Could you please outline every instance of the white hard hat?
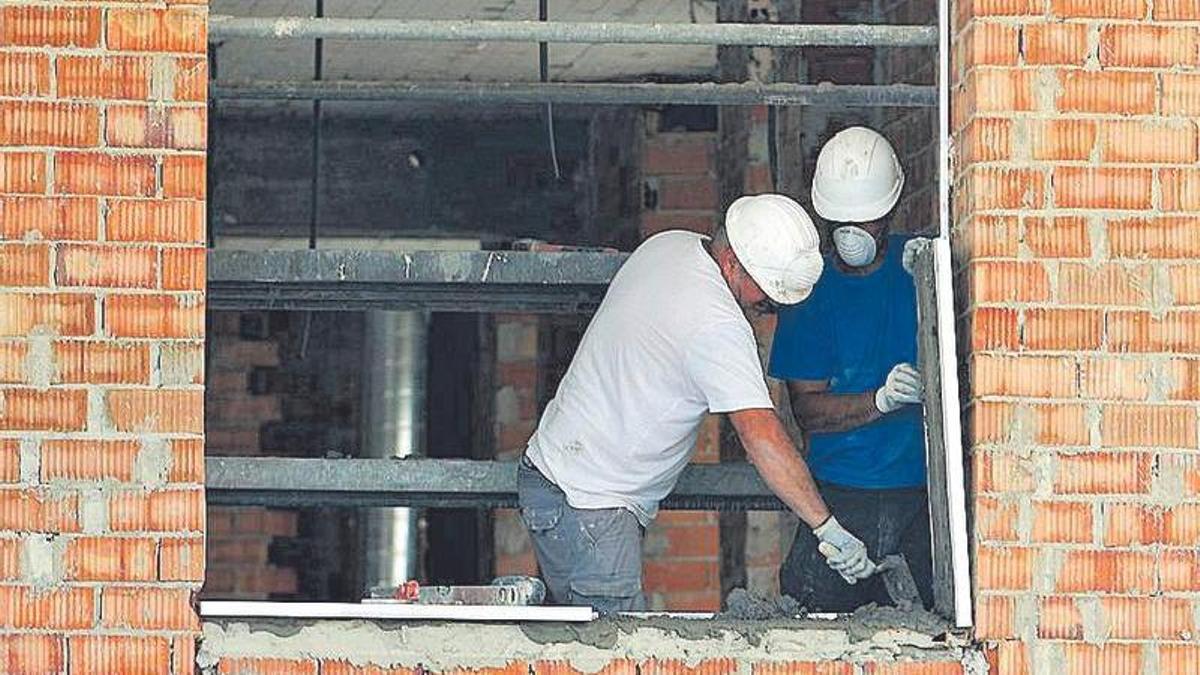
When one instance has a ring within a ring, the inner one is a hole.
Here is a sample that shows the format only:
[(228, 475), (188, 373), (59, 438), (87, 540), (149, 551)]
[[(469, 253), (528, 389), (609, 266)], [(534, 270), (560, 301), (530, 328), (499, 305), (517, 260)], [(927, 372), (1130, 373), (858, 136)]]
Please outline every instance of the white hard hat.
[(732, 203), (725, 215), (725, 229), (732, 249), (740, 263), (771, 300), (781, 304), (796, 304), (806, 298), (819, 278), (823, 268), (823, 260), (819, 250), (819, 236), (810, 217), (798, 203), (788, 197), (776, 193), (751, 196), (743, 196)]
[(850, 127), (838, 133), (822, 147), (817, 160), (811, 192), (814, 207), (818, 215), (827, 220), (839, 222), (866, 222), (875, 220), (887, 214), (898, 201), (904, 182), (903, 171), (892, 145), (879, 132), (863, 127)]

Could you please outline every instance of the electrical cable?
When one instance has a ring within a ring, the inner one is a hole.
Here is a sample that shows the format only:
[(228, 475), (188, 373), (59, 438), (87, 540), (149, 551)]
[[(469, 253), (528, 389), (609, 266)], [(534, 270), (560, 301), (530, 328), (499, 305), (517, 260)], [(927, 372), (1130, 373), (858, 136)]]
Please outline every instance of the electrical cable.
[[(545, 107), (545, 113), (550, 154), (553, 167), (555, 180), (561, 180), (561, 173), (557, 153), (552, 102), (546, 102)], [(539, 73), (541, 83), (549, 82), (548, 63), (548, 42), (539, 42)], [(548, 20), (548, 0), (539, 0), (539, 21), (544, 22)]]

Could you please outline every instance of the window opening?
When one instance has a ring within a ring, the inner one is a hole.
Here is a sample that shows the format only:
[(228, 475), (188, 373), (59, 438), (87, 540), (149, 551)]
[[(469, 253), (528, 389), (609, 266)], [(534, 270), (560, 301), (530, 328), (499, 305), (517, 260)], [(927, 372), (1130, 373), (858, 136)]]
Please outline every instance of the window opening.
[[(624, 257), (645, 232), (648, 211), (663, 220), (661, 227), (711, 225), (732, 193), (746, 192), (764, 166), (773, 184), (803, 201), (819, 145), (837, 128), (863, 123), (905, 140), (901, 159), (912, 185), (895, 217), (911, 232), (941, 237), (920, 262), (922, 329), (922, 362), (938, 397), (928, 405), (938, 610), (960, 625), (969, 625), (961, 454), (954, 368), (946, 238), (944, 8), (939, 32), (932, 2), (901, 3), (853, 16), (820, 2), (778, 11), (793, 24), (769, 23), (776, 11), (759, 8), (727, 24), (724, 3), (699, 5), (700, 23), (618, 23), (590, 21), (455, 20), (431, 17), (324, 18), (212, 16), (210, 147), (209, 499), (214, 519), (212, 555), (236, 551), (231, 561), (211, 562), (207, 598), (264, 598), (357, 601), (386, 558), (391, 583), (414, 577), (430, 583), (485, 583), (501, 572), (529, 569), (515, 514), (511, 462), (562, 375), (590, 314)], [(723, 462), (691, 465), (665, 506), (688, 514), (658, 533), (653, 546), (675, 547), (689, 517), (711, 526), (706, 538), (773, 527), (777, 543), (788, 538), (777, 502), (748, 464)], [(744, 538), (710, 555), (714, 583), (691, 599), (718, 606), (731, 579), (768, 588), (781, 550), (758, 556)], [(720, 165), (709, 185), (649, 166), (648, 135), (672, 135)], [(507, 53), (541, 43), (541, 81), (515, 81), (499, 72)], [(252, 587), (221, 573), (249, 562), (271, 571)], [(730, 458), (720, 422), (705, 425), (713, 460)], [(765, 105), (769, 126), (727, 112)], [(548, 160), (545, 116), (554, 103), (554, 163)], [(732, 82), (697, 83), (728, 60)], [(632, 54), (607, 73), (605, 57), (622, 49)], [(427, 59), (396, 69), (417, 49), (432, 50)], [(379, 464), (368, 460), (402, 453), (421, 458)], [(575, 251), (528, 243), (529, 239), (573, 244)], [(398, 391), (404, 394), (409, 417), (396, 419)], [(369, 552), (380, 539), (391, 542), (389, 555)], [(407, 371), (395, 347), (410, 345)], [(470, 47), (494, 51), (490, 58), (471, 57)], [(787, 65), (767, 77), (772, 57)], [(369, 411), (386, 398), (388, 415)], [(301, 68), (304, 48), (316, 70)]]

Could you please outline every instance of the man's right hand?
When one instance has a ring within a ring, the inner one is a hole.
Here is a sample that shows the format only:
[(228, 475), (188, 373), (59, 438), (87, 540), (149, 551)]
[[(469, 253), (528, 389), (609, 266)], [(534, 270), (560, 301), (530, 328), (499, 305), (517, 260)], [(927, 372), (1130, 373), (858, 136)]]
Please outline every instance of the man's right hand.
[(864, 543), (842, 527), (832, 514), (825, 522), (812, 531), (819, 541), (819, 549), (826, 558), (827, 564), (850, 584), (855, 584), (858, 580), (865, 579), (875, 572), (875, 564), (870, 560)]
[(908, 404), (918, 404), (923, 401), (924, 390), (920, 372), (909, 363), (899, 363), (889, 373), (883, 386), (876, 391), (875, 398), (875, 405), (881, 413), (887, 414), (895, 411)]

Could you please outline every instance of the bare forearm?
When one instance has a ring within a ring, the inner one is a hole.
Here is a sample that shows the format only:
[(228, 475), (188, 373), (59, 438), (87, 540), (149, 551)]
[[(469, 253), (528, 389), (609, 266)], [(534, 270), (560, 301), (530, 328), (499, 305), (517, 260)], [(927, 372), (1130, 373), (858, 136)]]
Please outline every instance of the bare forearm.
[(808, 467), (795, 448), (774, 411), (762, 411), (762, 415), (756, 415), (750, 422), (734, 420), (748, 457), (772, 491), (811, 528), (817, 527), (829, 517), (829, 511), (818, 491)]
[(855, 394), (843, 394), (824, 392), (809, 392), (800, 394), (793, 394), (791, 398), (792, 410), (798, 425), (807, 433), (825, 433), (845, 431), (859, 427), (881, 418), (882, 414), (876, 406), (874, 392)]

